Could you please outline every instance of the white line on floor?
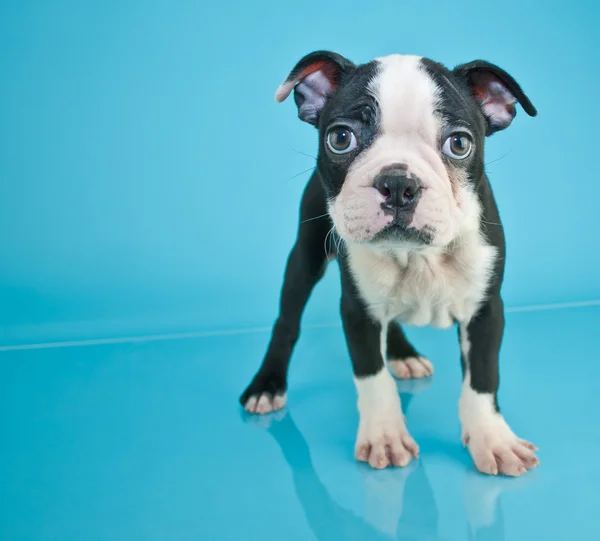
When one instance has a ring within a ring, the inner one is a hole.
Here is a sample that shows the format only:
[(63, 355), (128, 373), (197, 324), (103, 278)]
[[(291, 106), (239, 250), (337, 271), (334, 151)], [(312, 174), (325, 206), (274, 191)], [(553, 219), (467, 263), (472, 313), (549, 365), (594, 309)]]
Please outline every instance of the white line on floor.
[[(0, 352), (29, 350), (53, 348), (61, 348), (113, 344), (133, 343), (189, 339), (218, 336), (242, 335), (249, 334), (270, 332), (273, 327), (257, 327), (251, 328), (209, 331), (203, 331), (180, 333), (162, 334), (158, 334), (143, 336), (134, 336), (114, 338), (94, 339), (29, 344), (0, 346)], [(341, 325), (340, 323), (326, 323), (322, 324), (309, 324), (303, 326), (306, 328), (322, 328), (337, 327)]]
[[(149, 342), (189, 339), (218, 336), (228, 336), (270, 332), (272, 327), (262, 327), (209, 331), (202, 331), (182, 333), (160, 334), (141, 336), (135, 336), (115, 338), (95, 339), (42, 343), (0, 346), (0, 352), (58, 348), (78, 347), (100, 345)], [(600, 306), (600, 300), (544, 304), (515, 307), (506, 308), (507, 313), (529, 312), (538, 311)], [(320, 324), (305, 324), (303, 328), (333, 328), (342, 326), (340, 321)]]
[(535, 311), (563, 309), (597, 306), (600, 305), (600, 300), (591, 300), (589, 301), (582, 301), (535, 305), (516, 307), (510, 307), (505, 310), (508, 313), (524, 312)]

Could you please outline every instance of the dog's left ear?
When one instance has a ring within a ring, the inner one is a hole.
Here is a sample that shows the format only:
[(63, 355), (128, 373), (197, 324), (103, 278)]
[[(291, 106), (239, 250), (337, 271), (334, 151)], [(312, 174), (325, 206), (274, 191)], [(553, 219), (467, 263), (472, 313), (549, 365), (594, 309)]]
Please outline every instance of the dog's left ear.
[(282, 102), (294, 91), (294, 99), (298, 109), (298, 115), (301, 120), (316, 126), (320, 113), (329, 97), (337, 90), (343, 75), (351, 71), (355, 66), (352, 62), (339, 54), (327, 51), (317, 51), (307, 55), (300, 60), (277, 90), (275, 96), (276, 102)]
[(470, 88), (474, 99), (481, 109), (487, 121), (487, 130), (486, 135), (490, 135), (509, 126), (516, 115), (515, 102), (519, 102), (527, 114), (533, 117), (537, 115), (537, 110), (512, 76), (494, 64), (481, 60), (477, 60), (456, 67), (453, 72), (457, 77), (464, 79)]

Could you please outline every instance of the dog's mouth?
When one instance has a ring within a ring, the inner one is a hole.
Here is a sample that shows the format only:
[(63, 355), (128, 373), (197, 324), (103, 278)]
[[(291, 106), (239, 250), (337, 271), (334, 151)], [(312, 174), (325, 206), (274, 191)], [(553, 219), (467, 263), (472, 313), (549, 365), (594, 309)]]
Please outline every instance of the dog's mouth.
[(403, 244), (410, 243), (427, 245), (432, 243), (433, 236), (433, 232), (426, 228), (420, 231), (407, 225), (401, 218), (395, 218), (391, 223), (377, 233), (371, 241), (375, 243), (396, 244)]

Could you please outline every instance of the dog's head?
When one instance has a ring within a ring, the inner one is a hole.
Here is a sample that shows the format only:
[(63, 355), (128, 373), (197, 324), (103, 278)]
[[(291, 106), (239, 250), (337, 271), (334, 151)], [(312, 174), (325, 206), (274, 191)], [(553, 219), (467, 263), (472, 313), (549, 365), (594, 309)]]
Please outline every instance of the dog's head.
[(477, 184), (483, 173), (483, 149), (485, 137), (510, 125), (516, 113), (516, 101), (533, 117), (537, 111), (515, 80), (505, 71), (485, 61), (475, 61), (450, 70), (428, 59), (412, 56), (392, 55), (358, 66), (338, 54), (322, 51), (308, 54), (294, 68), (276, 93), (276, 100), (282, 102), (293, 92), (300, 119), (318, 127), (320, 137), (317, 167), (325, 184), (330, 214), (339, 235), (348, 242), (393, 245), (410, 243), (445, 246), (457, 237), (463, 227), (479, 215)]

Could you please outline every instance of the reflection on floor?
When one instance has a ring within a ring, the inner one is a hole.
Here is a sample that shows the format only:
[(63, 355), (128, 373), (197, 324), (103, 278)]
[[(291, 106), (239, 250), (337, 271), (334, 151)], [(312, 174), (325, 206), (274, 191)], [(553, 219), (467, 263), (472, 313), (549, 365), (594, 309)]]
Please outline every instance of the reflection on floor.
[(306, 328), (291, 365), (288, 408), (266, 417), (248, 416), (239, 408), (237, 397), (257, 367), (269, 336), (259, 333), (168, 340), (153, 340), (35, 349), (0, 350), (0, 540), (192, 540), (211, 541), (284, 539), (288, 541), (372, 540), (593, 541), (600, 539), (600, 514), (597, 509), (600, 480), (600, 396), (597, 390), (600, 377), (600, 306), (575, 309), (509, 314), (502, 356), (500, 406), (515, 432), (539, 446), (541, 466), (519, 479), (485, 477), (476, 472), (467, 451), (462, 446), (456, 408), (461, 382), (455, 331), (411, 330), (411, 338), (437, 367), (433, 379), (398, 383), (410, 431), (421, 447), (421, 458), (406, 468), (374, 471), (352, 459), (358, 420), (350, 365), (340, 327)]
[[(438, 513), (433, 491), (423, 463), (414, 462), (406, 468), (384, 474), (364, 467), (361, 472), (364, 477), (365, 503), (365, 518), (338, 504), (332, 497), (320, 479), (313, 465), (308, 445), (295, 423), (291, 414), (284, 410), (259, 421), (276, 440), (292, 472), (294, 487), (311, 529), (319, 541), (341, 539), (349, 541), (378, 540), (442, 540), (438, 533)], [(497, 484), (491, 491), (488, 482), (475, 472), (470, 472), (464, 479), (463, 496), (470, 527), (466, 539), (504, 540), (503, 524), (498, 499), (501, 489)], [(405, 413), (409, 407), (411, 394), (402, 395)], [(257, 417), (251, 417), (250, 422), (257, 422)]]

